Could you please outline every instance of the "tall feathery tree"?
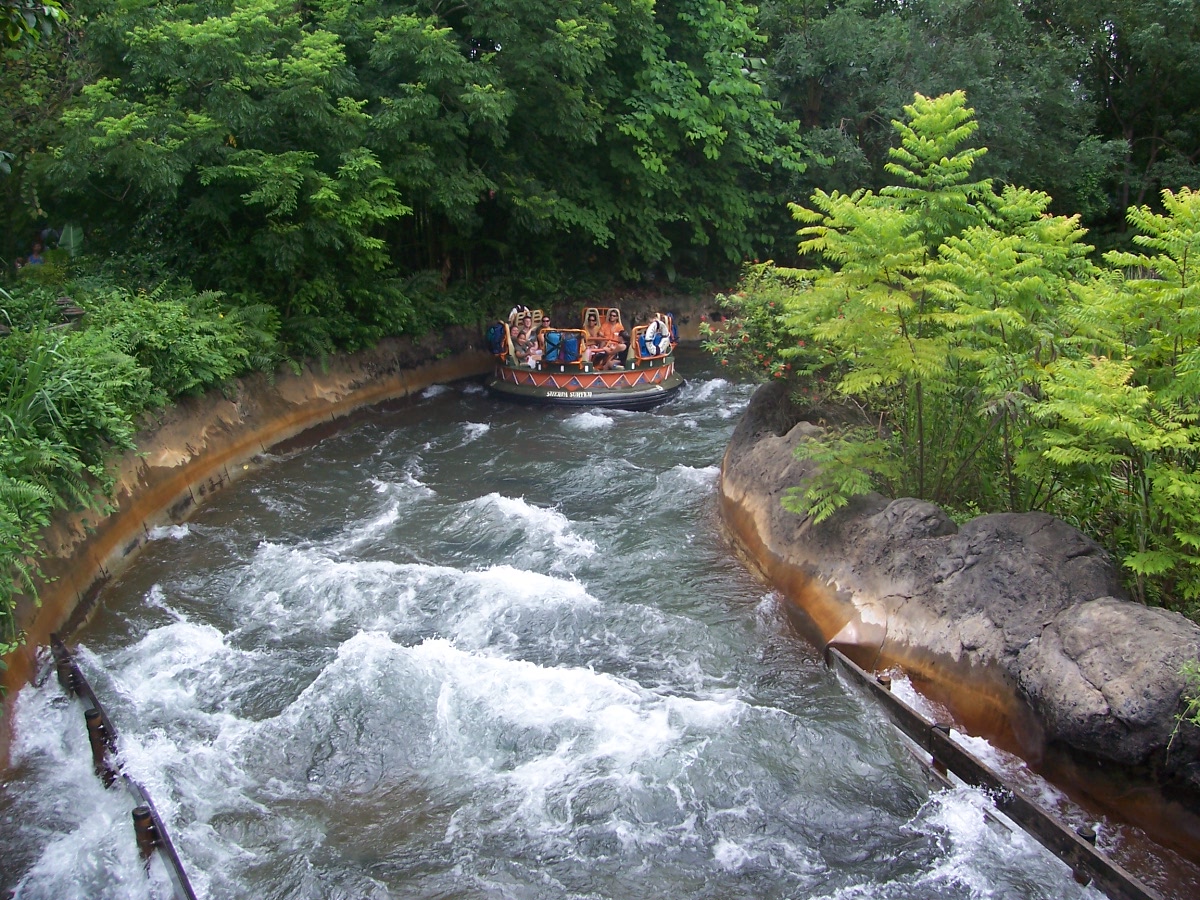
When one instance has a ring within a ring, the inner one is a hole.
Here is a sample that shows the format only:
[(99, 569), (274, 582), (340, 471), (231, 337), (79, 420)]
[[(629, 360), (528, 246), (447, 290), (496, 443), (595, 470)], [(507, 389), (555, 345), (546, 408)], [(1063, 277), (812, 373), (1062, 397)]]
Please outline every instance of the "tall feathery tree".
[(625, 274), (699, 272), (734, 265), (760, 245), (783, 176), (802, 167), (797, 130), (781, 121), (757, 78), (762, 66), (751, 6), (715, 1), (484, 0), (475, 4), (324, 1), (299, 7), (276, 0), (210, 0), (150, 5), (91, 1), (89, 47), (102, 75), (63, 117), (61, 141), (43, 182), (60, 209), (85, 210), (99, 244), (151, 248), (202, 283), (272, 299), (291, 317), (321, 318), (341, 345), (421, 326), (410, 276), (424, 270), (441, 283), (499, 273), (534, 273), (528, 283), (553, 286), (555, 275), (592, 266)]
[[(1025, 508), (1038, 503), (1037, 488), (1022, 478), (1016, 462), (1024, 447), (1028, 402), (1037, 395), (1044, 368), (1067, 330), (1058, 319), (1072, 276), (1088, 277), (1087, 248), (1076, 220), (1047, 216), (1048, 196), (1011, 186), (997, 193), (988, 180), (975, 179), (973, 169), (985, 150), (963, 146), (978, 127), (961, 91), (933, 99), (918, 96), (895, 125), (901, 139), (887, 168), (901, 183), (878, 192), (813, 193), (811, 209), (797, 206), (802, 250), (831, 264), (813, 273), (811, 290), (795, 295), (788, 324), (801, 336), (828, 350), (839, 366), (838, 390), (883, 418), (869, 445), (879, 453), (875, 468), (893, 479), (892, 490), (951, 504), (981, 503), (997, 508)], [(823, 478), (808, 491), (835, 506), (846, 500), (838, 484), (848, 468), (827, 464)]]

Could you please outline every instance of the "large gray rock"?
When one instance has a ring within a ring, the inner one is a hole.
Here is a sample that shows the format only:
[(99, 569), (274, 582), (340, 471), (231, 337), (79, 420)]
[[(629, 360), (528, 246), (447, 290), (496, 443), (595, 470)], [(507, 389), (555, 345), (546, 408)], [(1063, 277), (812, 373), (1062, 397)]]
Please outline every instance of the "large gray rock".
[(1200, 729), (1187, 724), (1175, 731), (1184, 685), (1180, 667), (1200, 654), (1200, 627), (1178, 614), (1125, 600), (1118, 573), (1102, 548), (1078, 530), (1044, 513), (985, 515), (958, 528), (940, 508), (923, 501), (866, 495), (820, 525), (783, 509), (780, 502), (787, 489), (802, 483), (812, 470), (791, 452), (801, 441), (819, 438), (824, 429), (798, 420), (781, 385), (769, 385), (757, 392), (732, 438), (722, 469), (722, 502), (732, 530), (764, 572), (799, 571), (828, 590), (796, 599), (822, 627), (824, 640), (855, 645), (861, 659), (913, 660), (927, 676), (944, 673), (944, 687), (966, 689), (971, 678), (1011, 692), (1017, 704), (1034, 712), (1044, 737), (1095, 757), (1179, 777), (1200, 789)]

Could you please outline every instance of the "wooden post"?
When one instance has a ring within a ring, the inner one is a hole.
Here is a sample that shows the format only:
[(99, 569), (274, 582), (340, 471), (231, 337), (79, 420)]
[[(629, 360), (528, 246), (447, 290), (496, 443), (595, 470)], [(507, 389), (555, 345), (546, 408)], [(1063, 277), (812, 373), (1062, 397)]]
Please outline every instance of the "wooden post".
[(56, 659), (56, 669), (57, 677), (61, 687), (68, 696), (73, 696), (77, 693), (76, 688), (71, 659), (66, 656), (61, 656)]
[(103, 782), (106, 788), (112, 786), (116, 779), (116, 773), (110, 764), (108, 758), (109, 744), (107, 732), (102, 720), (102, 715), (98, 709), (91, 708), (85, 711), (85, 717), (89, 741), (92, 752), (95, 773)]
[(148, 869), (150, 860), (159, 843), (159, 837), (150, 808), (143, 805), (133, 809), (132, 816), (137, 844), (140, 856)]

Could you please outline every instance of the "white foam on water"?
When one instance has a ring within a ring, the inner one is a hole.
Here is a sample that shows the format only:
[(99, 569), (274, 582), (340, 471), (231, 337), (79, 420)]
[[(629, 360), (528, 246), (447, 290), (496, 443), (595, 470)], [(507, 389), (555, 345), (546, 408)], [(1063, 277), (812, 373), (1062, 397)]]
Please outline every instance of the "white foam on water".
[(462, 389), (462, 393), (466, 395), (480, 395), (488, 393), (482, 385), (477, 384), (469, 384)]
[(490, 821), (499, 809), (534, 832), (569, 825), (569, 798), (583, 786), (601, 783), (623, 795), (635, 794), (645, 774), (669, 760), (677, 774), (688, 766), (688, 743), (733, 726), (742, 709), (739, 701), (696, 700), (655, 694), (626, 679), (585, 669), (545, 667), (529, 662), (469, 653), (444, 639), (431, 639), (412, 647), (399, 646), (382, 634), (362, 632), (340, 645), (337, 659), (308, 687), (274, 727), (284, 734), (303, 721), (305, 729), (321, 729), (323, 719), (346, 704), (342, 693), (351, 682), (363, 697), (403, 696), (409, 722), (386, 716), (387, 732), (403, 734), (407, 742), (433, 741), (424, 763), (444, 782), (470, 798), (447, 837)]
[(391, 530), (401, 516), (401, 503), (393, 500), (374, 516), (356, 521), (353, 526), (347, 529), (343, 537), (332, 543), (331, 548), (336, 552), (347, 552), (370, 542)]
[(463, 574), (457, 569), (413, 563), (403, 564), (385, 560), (336, 559), (319, 549), (263, 542), (257, 549), (239, 588), (230, 595), (253, 626), (285, 633), (296, 631), (328, 631), (348, 622), (367, 629), (383, 629), (411, 622), (417, 613), (413, 608), (421, 591), (431, 584), (452, 584)]
[(689, 399), (696, 402), (704, 402), (710, 400), (715, 396), (729, 390), (731, 383), (727, 380), (719, 377), (700, 382), (688, 381), (691, 388)]
[[(1062, 791), (1031, 770), (1020, 757), (993, 746), (987, 739), (952, 730), (951, 739), (961, 746), (994, 771), (1006, 778), (1042, 808), (1058, 816), (1064, 817), (1072, 826), (1088, 824), (1097, 830), (1098, 834), (1106, 831), (1107, 821), (1096, 822)], [(1098, 841), (1099, 846), (1103, 847), (1103, 841)]]
[(332, 552), (347, 553), (372, 542), (388, 534), (409, 508), (435, 495), (435, 492), (410, 472), (405, 472), (399, 481), (386, 481), (375, 478), (368, 479), (376, 493), (390, 500), (375, 515), (361, 515), (349, 526), (345, 528), (342, 537), (329, 544)]
[(695, 467), (682, 464), (678, 464), (659, 477), (664, 483), (690, 490), (697, 488), (703, 488), (706, 492), (714, 490), (720, 473), (720, 466)]
[(378, 494), (391, 496), (401, 500), (414, 497), (424, 498), (436, 495), (436, 491), (420, 480), (420, 476), (424, 474), (420, 466), (412, 463), (400, 477), (400, 481), (390, 481), (372, 477), (368, 481)]
[(443, 384), (434, 384), (424, 389), (420, 395), (423, 399), (430, 399), (450, 392), (451, 388)]
[(787, 616), (781, 595), (773, 591), (765, 594), (755, 606), (755, 617), (758, 627), (763, 631), (769, 634), (776, 634), (785, 629), (788, 623)]
[(785, 872), (792, 876), (807, 876), (819, 871), (820, 865), (800, 848), (791, 843), (759, 835), (745, 835), (736, 840), (726, 837), (719, 838), (712, 846), (711, 850), (714, 863), (728, 873), (742, 875), (764, 875), (776, 881), (780, 873)]
[[(496, 659), (466, 653), (444, 641), (428, 641), (413, 649), (414, 656), (443, 671), (437, 706), (438, 752), (459, 772), (469, 772), (483, 794), (457, 813), (445, 837), (449, 840), (487, 828), (498, 810), (504, 811), (498, 828), (522, 827), (535, 841), (578, 828), (573, 797), (599, 792), (619, 808), (635, 804), (650, 780), (679, 778), (690, 762), (689, 746), (716, 730), (731, 727), (740, 712), (740, 704), (657, 695), (625, 679), (578, 668), (549, 668), (518, 660)], [(625, 839), (633, 842), (655, 841), (659, 826), (641, 822)]]
[(574, 610), (599, 607), (599, 602), (578, 582), (500, 564), (480, 571), (461, 573), (446, 612), (445, 632), (452, 636), (456, 645), (481, 650), (494, 644), (498, 635), (516, 638), (521, 626), (519, 620), (523, 612), (547, 613), (557, 618), (563, 609)]
[(563, 423), (566, 428), (577, 431), (587, 432), (601, 430), (612, 427), (614, 423), (613, 416), (594, 411), (583, 411), (570, 416)]
[(1012, 885), (1006, 891), (995, 884), (996, 875), (1006, 872), (1019, 873), (1034, 883), (1047, 888), (1044, 896), (1057, 898), (1072, 897), (1104, 898), (1096, 890), (1075, 885), (1064, 892), (1061, 886), (1064, 867), (1020, 828), (1009, 828), (990, 817), (991, 800), (979, 790), (964, 785), (937, 793), (927, 802), (914, 828), (925, 831), (932, 827), (944, 834), (943, 855), (916, 882), (923, 885), (958, 884), (968, 886), (973, 897), (1001, 897), (1009, 895)]
[(521, 527), (531, 537), (548, 538), (555, 548), (565, 554), (580, 557), (592, 557), (597, 549), (595, 542), (574, 534), (569, 519), (557, 510), (533, 505), (521, 498), (512, 498), (494, 492), (468, 502), (467, 506), (493, 511), (499, 514), (503, 520)]
[(143, 601), (146, 607), (160, 609), (177, 622), (188, 622), (190, 617), (170, 604), (165, 591), (159, 583), (154, 583), (148, 590)]
[(464, 434), (463, 443), (465, 444), (474, 442), (486, 434), (491, 430), (491, 426), (486, 423), (477, 423), (469, 422), (464, 424), (463, 428)]
[[(1031, 770), (1019, 757), (995, 747), (985, 738), (967, 734), (957, 729), (951, 729), (950, 738), (994, 771), (1009, 779), (1044, 809), (1065, 817), (1074, 824), (1090, 823), (1088, 816), (1061, 791)], [(909, 678), (899, 671), (893, 671), (892, 690), (897, 696), (927, 718), (935, 721), (948, 719), (947, 713), (917, 691)]]
[(21, 879), (14, 895), (21, 898), (48, 898), (124, 900), (171, 897), (170, 886), (159, 866), (152, 866), (149, 879), (144, 872), (136, 850), (130, 815), (134, 804), (129, 795), (120, 790), (107, 790), (93, 772), (81, 701), (65, 701), (54, 678), (39, 687), (26, 686), (17, 697), (13, 720), (14, 736), (11, 751), (13, 764), (39, 772), (37, 791), (24, 799), (38, 810), (25, 822), (25, 828), (38, 829), (40, 846), (37, 858)]
[(215, 626), (184, 621), (176, 621), (149, 631), (137, 642), (112, 654), (103, 661), (84, 644), (75, 649), (83, 671), (105, 671), (109, 680), (109, 688), (116, 691), (132, 719), (144, 725), (161, 721), (177, 721), (199, 710), (205, 710), (225, 696), (229, 680), (251, 654), (228, 645), (224, 635)]
[(932, 703), (923, 694), (919, 693), (906, 674), (898, 668), (889, 672), (892, 678), (891, 692), (906, 704), (928, 719), (935, 722), (948, 720), (944, 710)]
[(186, 537), (190, 534), (190, 527), (186, 524), (179, 525), (161, 526), (150, 529), (147, 533), (147, 539), (151, 541), (155, 541), (167, 539), (178, 541)]

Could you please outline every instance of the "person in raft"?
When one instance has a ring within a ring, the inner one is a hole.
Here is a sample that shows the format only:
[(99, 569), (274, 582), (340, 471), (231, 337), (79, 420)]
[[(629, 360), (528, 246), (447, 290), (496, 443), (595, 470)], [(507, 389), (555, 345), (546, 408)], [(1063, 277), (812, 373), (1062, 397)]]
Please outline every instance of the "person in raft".
[(604, 340), (604, 349), (609, 353), (609, 358), (602, 368), (607, 369), (624, 368), (619, 359), (628, 347), (626, 338), (627, 334), (622, 327), (618, 310), (609, 308), (605, 321), (601, 325), (601, 334)]
[(541, 356), (541, 351), (538, 344), (538, 337), (534, 332), (532, 316), (527, 313), (522, 320), (514, 337), (514, 347), (519, 363), (534, 367)]
[(612, 350), (606, 348), (607, 341), (603, 334), (598, 311), (590, 308), (587, 313), (584, 325), (586, 348), (586, 359), (596, 368), (602, 368), (608, 363)]

